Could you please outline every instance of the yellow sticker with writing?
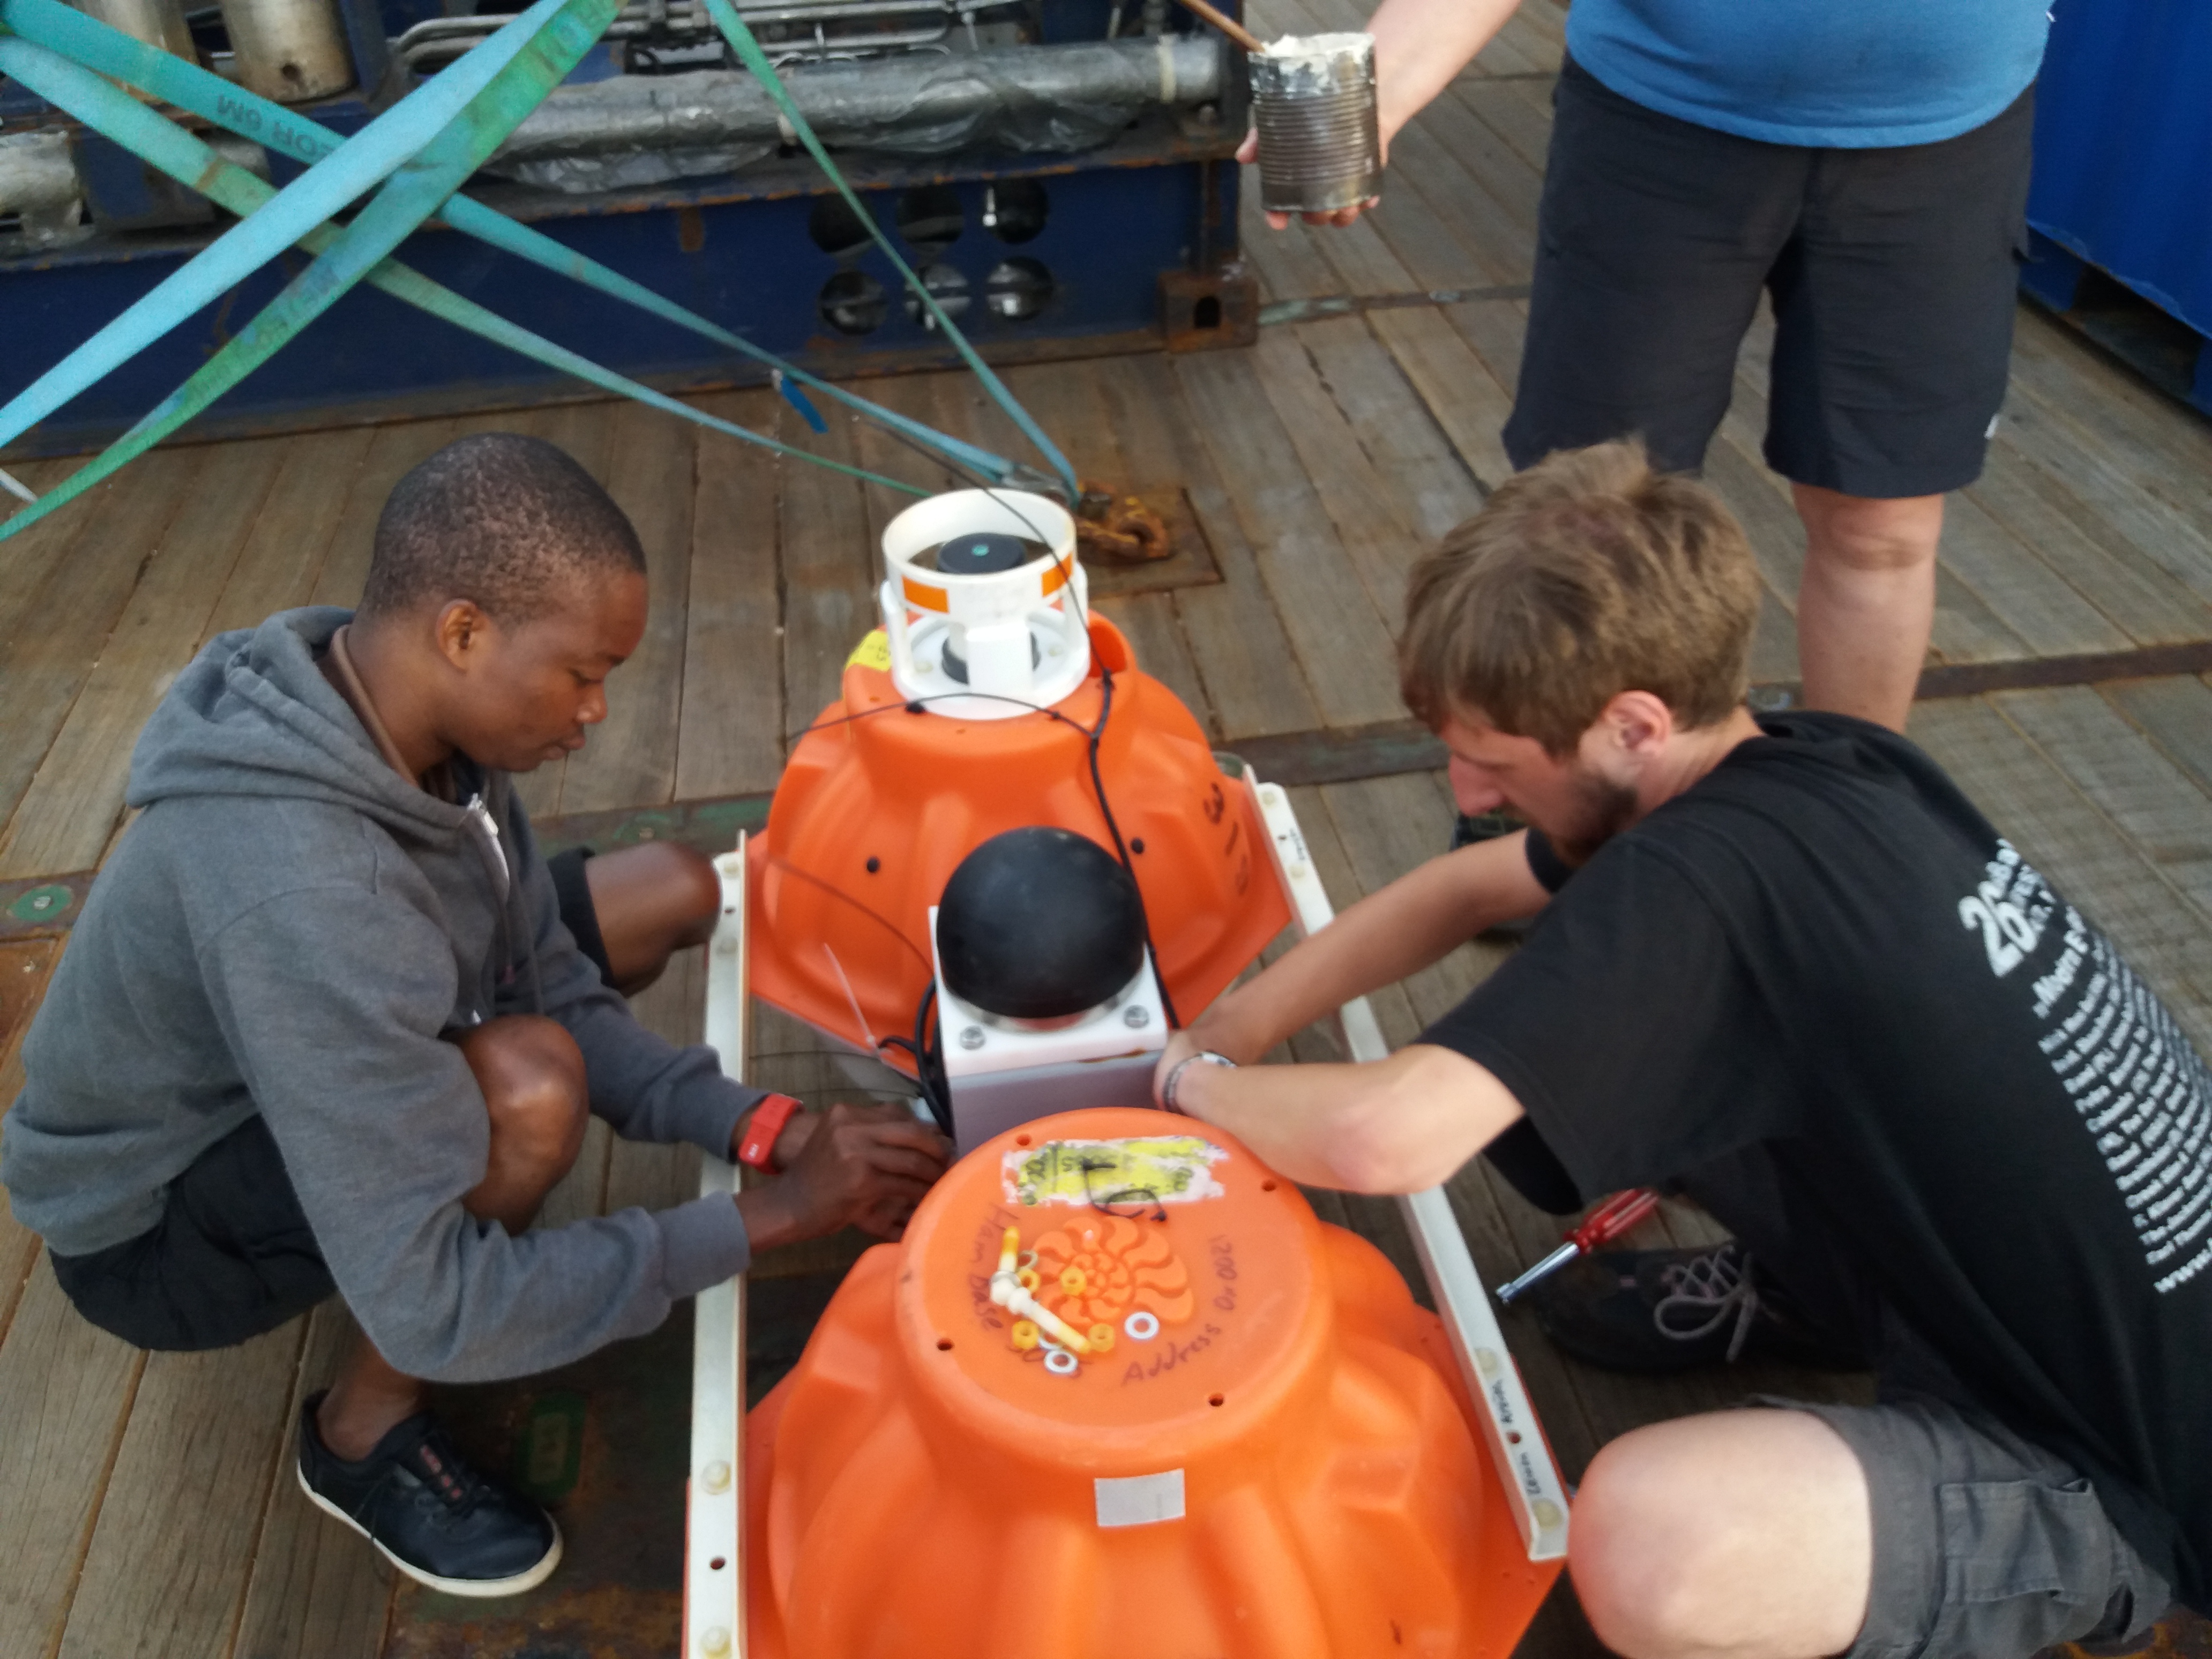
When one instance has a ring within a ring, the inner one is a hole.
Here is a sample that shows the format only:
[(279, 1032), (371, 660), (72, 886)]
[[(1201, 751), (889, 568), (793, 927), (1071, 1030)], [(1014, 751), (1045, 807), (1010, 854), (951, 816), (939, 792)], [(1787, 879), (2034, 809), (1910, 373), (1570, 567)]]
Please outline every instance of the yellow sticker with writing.
[(866, 635), (847, 659), (846, 667), (859, 666), (887, 672), (892, 665), (885, 631), (878, 628)]
[(1118, 1203), (1174, 1203), (1198, 1201), (1223, 1196), (1225, 1191), (1210, 1167), (1228, 1155), (1225, 1150), (1194, 1135), (1051, 1141), (1033, 1148), (1009, 1148), (1002, 1157), (1005, 1198), (1011, 1204), (1090, 1206)]

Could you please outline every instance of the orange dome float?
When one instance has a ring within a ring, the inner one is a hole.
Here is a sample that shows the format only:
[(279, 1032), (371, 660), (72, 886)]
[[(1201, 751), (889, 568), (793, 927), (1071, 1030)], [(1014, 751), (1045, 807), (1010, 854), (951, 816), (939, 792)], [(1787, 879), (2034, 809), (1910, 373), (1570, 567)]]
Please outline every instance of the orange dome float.
[(897, 1244), (875, 1248), (850, 1272), (797, 1367), (748, 1418), (745, 1436), (749, 1653), (763, 1659), (1119, 1659), (1134, 1650), (1170, 1659), (1322, 1659), (1330, 1655), (1507, 1656), (1559, 1569), (1528, 1559), (1435, 1316), (1417, 1308), (1387, 1260), (1358, 1237), (1319, 1222), (1300, 1194), (1221, 1133), (1146, 1110), (1106, 1109), (1044, 1118), (982, 1146), (939, 1182)]
[[(867, 1051), (884, 1036), (909, 1034), (934, 971), (928, 914), (963, 856), (1000, 832), (1040, 824), (1069, 830), (1126, 857), (1145, 904), (1158, 972), (1186, 1018), (1207, 1006), (1290, 921), (1288, 908), (1268, 869), (1264, 832), (1242, 787), (1223, 774), (1197, 721), (1164, 685), (1138, 670), (1126, 639), (1090, 611), (1070, 518), (1054, 502), (1011, 491), (962, 491), (912, 507), (884, 530), (884, 628), (863, 641), (844, 669), (841, 693), (794, 747), (750, 858), (752, 992), (786, 1012)], [(1021, 544), (1036, 556), (978, 576), (942, 568), (946, 526), (974, 523), (1023, 532), (983, 538)]]

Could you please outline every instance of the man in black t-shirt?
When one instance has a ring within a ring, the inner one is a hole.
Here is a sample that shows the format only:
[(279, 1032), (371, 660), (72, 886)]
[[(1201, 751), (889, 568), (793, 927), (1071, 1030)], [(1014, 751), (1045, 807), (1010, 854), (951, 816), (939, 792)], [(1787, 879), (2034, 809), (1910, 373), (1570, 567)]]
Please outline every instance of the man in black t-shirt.
[[(1175, 1038), (1158, 1073), (1161, 1103), (1228, 1128), (1285, 1174), (1318, 1185), (1398, 1193), (1432, 1185), (1510, 1130), (1516, 1165), (1547, 1164), (1571, 1194), (1683, 1182), (1815, 1311), (1881, 1354), (1883, 1395), (1874, 1407), (1765, 1405), (1638, 1429), (1601, 1450), (1577, 1496), (1570, 1567), (1599, 1635), (1632, 1659), (2026, 1655), (2054, 1643), (2137, 1634), (2175, 1600), (2212, 1607), (2212, 1073), (2153, 993), (1918, 749), (1878, 726), (1832, 714), (1753, 718), (1741, 705), (1759, 583), (1742, 532), (1701, 485), (1654, 475), (1632, 445), (1559, 454), (1510, 481), (1413, 573), (1401, 665), (1407, 699), (1449, 748), (1462, 808), (1510, 805), (1534, 827), (1437, 859), (1362, 902)], [(1416, 972), (1497, 920), (1541, 912), (1523, 948), (1415, 1044), (1376, 1065), (1235, 1068), (1349, 999)]]

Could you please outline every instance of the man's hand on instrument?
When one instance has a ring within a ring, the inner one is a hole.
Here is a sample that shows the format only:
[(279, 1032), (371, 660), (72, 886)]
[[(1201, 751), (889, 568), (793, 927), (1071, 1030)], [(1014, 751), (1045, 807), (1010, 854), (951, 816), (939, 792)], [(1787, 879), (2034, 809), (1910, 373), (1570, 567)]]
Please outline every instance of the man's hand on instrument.
[(902, 1104), (836, 1105), (818, 1113), (796, 1115), (777, 1139), (775, 1152), (781, 1172), (774, 1185), (742, 1194), (740, 1203), (757, 1247), (824, 1235), (852, 1224), (880, 1238), (896, 1238), (921, 1199), (946, 1166), (951, 1148), (942, 1134), (917, 1121)]

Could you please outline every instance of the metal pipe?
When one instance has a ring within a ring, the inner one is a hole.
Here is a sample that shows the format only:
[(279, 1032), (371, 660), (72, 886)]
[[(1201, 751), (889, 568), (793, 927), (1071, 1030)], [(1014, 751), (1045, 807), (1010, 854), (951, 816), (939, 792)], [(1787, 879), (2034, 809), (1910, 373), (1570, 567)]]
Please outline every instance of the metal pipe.
[[(1224, 78), (1224, 49), (1213, 37), (1194, 35), (1143, 41), (1094, 42), (1002, 48), (945, 57), (812, 64), (783, 76), (785, 88), (823, 141), (953, 124), (1020, 100), (1047, 106), (1144, 106), (1201, 104), (1220, 97)], [(792, 142), (767, 92), (752, 76), (718, 70), (661, 76), (625, 76), (558, 89), (517, 129), (494, 157), (493, 165), (607, 152), (696, 149), (744, 142)]]
[(198, 62), (197, 52), (184, 13), (182, 0), (70, 0), (78, 10), (134, 38), (190, 62)]
[(332, 0), (222, 0), (222, 11), (240, 77), (248, 89), (279, 103), (298, 103), (334, 94), (352, 85), (356, 76), (342, 25)]

